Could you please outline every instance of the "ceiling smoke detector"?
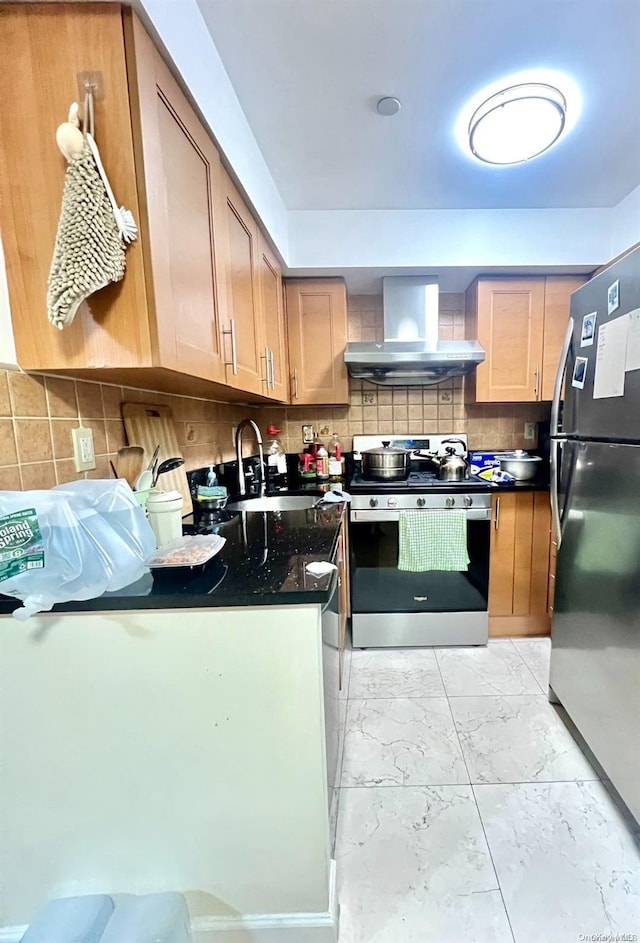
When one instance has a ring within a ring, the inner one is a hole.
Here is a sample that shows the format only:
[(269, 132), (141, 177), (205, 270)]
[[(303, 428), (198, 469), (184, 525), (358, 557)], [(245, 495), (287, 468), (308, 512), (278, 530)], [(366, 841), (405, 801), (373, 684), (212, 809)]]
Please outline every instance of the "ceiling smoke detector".
[(506, 88), (489, 97), (474, 112), (468, 125), (468, 138), (471, 151), (478, 159), (490, 164), (507, 165), (527, 161), (543, 153), (556, 143), (565, 128), (566, 116), (566, 101), (564, 95), (552, 85), (540, 83), (526, 83)]
[(401, 110), (401, 104), (400, 100), (394, 97), (383, 97), (377, 102), (376, 107), (377, 113), (383, 116), (394, 116)]

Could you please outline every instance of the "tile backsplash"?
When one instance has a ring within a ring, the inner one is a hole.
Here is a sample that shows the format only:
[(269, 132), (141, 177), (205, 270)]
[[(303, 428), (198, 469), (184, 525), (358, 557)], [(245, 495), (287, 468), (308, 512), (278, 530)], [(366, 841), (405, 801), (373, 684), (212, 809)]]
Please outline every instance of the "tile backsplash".
[[(334, 431), (340, 435), (344, 448), (351, 449), (353, 435), (365, 433), (439, 432), (468, 433), (471, 448), (531, 448), (533, 443), (524, 439), (524, 424), (549, 418), (549, 404), (465, 404), (462, 379), (432, 387), (384, 389), (362, 381), (350, 381), (350, 404), (342, 407), (318, 407), (246, 406), (57, 377), (0, 370), (0, 489), (45, 488), (83, 476), (74, 470), (71, 430), (80, 423), (93, 429), (97, 468), (87, 477), (110, 477), (109, 460), (116, 462), (117, 449), (126, 444), (120, 404), (128, 401), (171, 405), (187, 469), (234, 458), (233, 431), (240, 420), (249, 416), (259, 423), (265, 439), (267, 426), (272, 422), (282, 429), (282, 439), (286, 452), (302, 450), (302, 424), (313, 423), (317, 434), (326, 440)], [(383, 339), (382, 297), (377, 295), (349, 296), (349, 340)], [(440, 339), (464, 339), (464, 293), (440, 293)], [(248, 434), (245, 455), (256, 451)]]
[[(350, 403), (348, 407), (264, 407), (260, 410), (262, 430), (272, 421), (283, 430), (282, 441), (287, 452), (301, 450), (302, 425), (311, 423), (320, 437), (325, 439), (335, 431), (348, 451), (351, 447), (353, 436), (357, 434), (392, 434), (411, 432), (468, 433), (470, 448), (533, 448), (535, 443), (524, 439), (524, 423), (549, 419), (550, 407), (549, 403), (513, 404), (465, 404), (462, 378), (430, 387), (418, 388), (382, 388), (364, 381), (350, 380)], [(349, 311), (348, 336), (350, 341), (374, 341), (383, 339), (382, 295), (350, 295), (348, 301)], [(465, 293), (440, 293), (439, 336), (441, 340), (465, 339)]]
[[(239, 421), (248, 416), (256, 417), (256, 409), (208, 400), (150, 392), (90, 382), (0, 370), (0, 489), (26, 489), (45, 488), (85, 476), (75, 471), (71, 431), (80, 424), (92, 428), (96, 458), (96, 470), (87, 473), (87, 477), (110, 477), (109, 459), (117, 464), (117, 450), (127, 443), (120, 408), (123, 402), (140, 402), (169, 405), (172, 409), (187, 469), (231, 459), (234, 455), (233, 431)], [(246, 453), (253, 451), (248, 435)]]

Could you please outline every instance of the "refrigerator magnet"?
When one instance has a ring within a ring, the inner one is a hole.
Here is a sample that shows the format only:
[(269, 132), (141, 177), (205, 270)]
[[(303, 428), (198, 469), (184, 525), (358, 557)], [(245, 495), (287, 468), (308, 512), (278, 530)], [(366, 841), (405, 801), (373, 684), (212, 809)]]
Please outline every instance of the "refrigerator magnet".
[(597, 316), (597, 312), (592, 313), (584, 316), (582, 326), (580, 347), (592, 346), (594, 342), (596, 320)]
[(620, 303), (619, 296), (619, 280), (617, 280), (608, 288), (608, 315), (611, 315), (614, 311), (618, 309)]
[(587, 369), (588, 361), (587, 357), (577, 357), (575, 362), (572, 380), (572, 386), (583, 390), (585, 381)]

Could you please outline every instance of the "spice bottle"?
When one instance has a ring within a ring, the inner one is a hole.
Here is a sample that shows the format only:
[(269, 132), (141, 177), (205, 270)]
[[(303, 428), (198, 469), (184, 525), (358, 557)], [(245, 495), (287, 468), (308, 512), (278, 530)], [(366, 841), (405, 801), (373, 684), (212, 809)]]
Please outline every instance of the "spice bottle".
[(318, 479), (325, 480), (329, 479), (329, 459), (327, 450), (324, 445), (320, 445), (316, 455), (316, 474)]
[(270, 480), (277, 480), (277, 484), (283, 484), (287, 474), (287, 467), (286, 454), (279, 437), (281, 430), (272, 424), (267, 428), (267, 433), (271, 438), (268, 448), (267, 455), (267, 472)]
[(329, 474), (331, 479), (339, 479), (345, 474), (345, 461), (340, 441), (338, 435), (334, 433), (330, 442), (328, 450), (329, 460)]

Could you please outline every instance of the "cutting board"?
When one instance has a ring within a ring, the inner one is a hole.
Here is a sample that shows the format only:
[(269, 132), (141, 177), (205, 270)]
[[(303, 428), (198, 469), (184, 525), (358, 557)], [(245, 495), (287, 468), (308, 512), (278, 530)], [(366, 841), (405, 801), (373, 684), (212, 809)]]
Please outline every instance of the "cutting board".
[[(167, 406), (138, 403), (122, 403), (122, 412), (128, 444), (142, 446), (145, 451), (145, 468), (150, 461), (156, 446), (160, 444), (159, 462), (171, 457), (183, 457), (178, 441), (176, 429), (171, 408)], [(183, 516), (192, 514), (192, 501), (184, 466), (160, 476), (157, 486), (165, 491), (174, 490), (181, 492), (184, 501)]]

